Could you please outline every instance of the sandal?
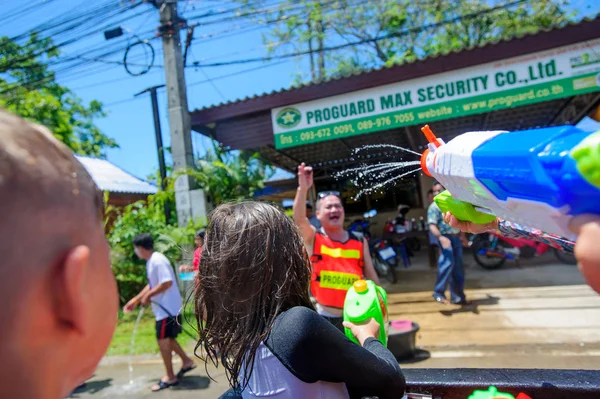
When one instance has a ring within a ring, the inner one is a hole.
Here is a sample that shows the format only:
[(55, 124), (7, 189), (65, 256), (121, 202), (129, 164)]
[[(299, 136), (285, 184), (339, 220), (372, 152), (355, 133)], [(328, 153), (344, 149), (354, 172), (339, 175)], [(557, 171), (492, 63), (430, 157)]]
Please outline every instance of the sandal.
[(186, 367), (182, 367), (176, 375), (178, 379), (183, 377), (186, 373), (196, 368), (197, 367), (195, 364), (191, 364), (193, 365)]
[(436, 296), (434, 295), (433, 297), (435, 301), (441, 304), (447, 304), (450, 302), (447, 299), (441, 296)]
[[(158, 381), (157, 385), (156, 385), (151, 388), (152, 392), (158, 392), (165, 389), (175, 386), (179, 384), (179, 381), (177, 380), (173, 382), (165, 382), (161, 380)], [(156, 390), (155, 387), (158, 387)]]

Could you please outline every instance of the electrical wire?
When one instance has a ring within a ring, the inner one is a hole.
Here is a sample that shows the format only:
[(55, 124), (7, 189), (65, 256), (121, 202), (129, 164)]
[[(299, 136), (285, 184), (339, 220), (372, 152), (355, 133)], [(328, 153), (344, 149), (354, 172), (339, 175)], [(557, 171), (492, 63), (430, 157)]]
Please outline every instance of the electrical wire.
[[(228, 74), (217, 76), (216, 77), (194, 82), (186, 85), (187, 88), (192, 87), (212, 81), (223, 79), (251, 72), (258, 70), (283, 64), (292, 61), (290, 60), (284, 60), (280, 61), (267, 64), (256, 67), (243, 70)], [(117, 105), (133, 101), (142, 97), (131, 97), (102, 105), (106, 108)]]
[[(155, 51), (153, 46), (147, 41), (137, 41), (129, 46), (125, 52), (122, 63), (127, 73), (132, 76), (140, 76), (145, 74), (149, 72), (152, 67), (153, 67), (155, 59)], [(132, 48), (134, 48), (137, 46), (141, 46), (145, 49), (149, 49), (150, 53), (150, 57), (151, 57), (149, 62), (140, 72), (134, 72), (128, 67), (136, 64), (128, 63), (127, 60), (128, 55)]]
[[(211, 79), (213, 81), (227, 78), (239, 75), (258, 70), (274, 66), (283, 64), (292, 61), (289, 59), (278, 61), (275, 62), (239, 71), (223, 75), (217, 76)], [(191, 87), (210, 82), (206, 80), (197, 81), (186, 85), (186, 87)]]
[[(131, 81), (131, 77), (129, 76), (105, 81), (102, 81), (94, 83), (81, 86), (77, 86), (70, 88), (70, 90), (75, 91), (83, 90), (95, 87), (104, 86), (114, 83), (116, 83), (126, 81)], [(152, 70), (146, 74), (146, 76), (161, 72), (160, 70)]]
[[(254, 10), (248, 12), (235, 15), (230, 17), (226, 17), (219, 19), (208, 21), (202, 22), (202, 25), (210, 25), (242, 19), (266, 13), (267, 12), (275, 11), (282, 12), (288, 10), (292, 10), (302, 9), (306, 6), (299, 0), (291, 0), (289, 6), (277, 9), (276, 7), (282, 4), (284, 2), (278, 2), (271, 5), (262, 9)], [(334, 0), (323, 4), (322, 6), (331, 4), (339, 2), (338, 0)], [(197, 18), (191, 17), (186, 20), (191, 21), (195, 21)], [(206, 15), (198, 17), (198, 18), (207, 17)]]
[[(211, 85), (213, 88), (220, 96), (223, 100), (223, 101), (227, 101), (227, 100), (226, 96), (222, 93), (218, 87), (214, 82), (208, 75), (204, 70), (203, 68), (199, 68), (200, 72), (204, 75), (207, 80)], [(192, 51), (192, 56), (194, 56), (194, 55)]]
[[(122, 8), (118, 4), (112, 1), (105, 1), (104, 4), (75, 16), (69, 15), (69, 12), (78, 9), (79, 6), (73, 8), (65, 13), (62, 17), (57, 20), (53, 19), (52, 22), (46, 22), (36, 26), (21, 34), (10, 38), (11, 41), (17, 41), (29, 37), (32, 32), (36, 32), (38, 34), (54, 29), (73, 22), (79, 22), (78, 20), (92, 16), (104, 16), (109, 11)], [(47, 36), (53, 36), (63, 32), (54, 32)]]
[(42, 7), (47, 5), (56, 0), (42, 0), (41, 2), (37, 2), (34, 0), (31, 5), (27, 6), (24, 8), (19, 8), (18, 10), (14, 10), (13, 12), (3, 16), (3, 19), (0, 20), (0, 23), (4, 23), (5, 21), (9, 20), (13, 22), (19, 18), (28, 14), (28, 13), (36, 8)]
[[(11, 63), (3, 67), (3, 69), (0, 69), (0, 73), (3, 73), (9, 70), (14, 68), (14, 66), (26, 61), (33, 59), (37, 57), (50, 51), (53, 51), (74, 43), (85, 38), (90, 36), (104, 31), (107, 27), (106, 25), (99, 28), (77, 36), (63, 41), (57, 44), (53, 45), (49, 48), (41, 50), (15, 60)], [(119, 15), (120, 14), (124, 13), (138, 6), (143, 3), (135, 3), (130, 6), (126, 7), (119, 11)], [(111, 24), (107, 26), (115, 26)], [(130, 19), (130, 17), (124, 20)]]
[(477, 12), (456, 17), (446, 20), (415, 28), (406, 29), (401, 32), (391, 33), (383, 36), (355, 41), (333, 46), (326, 47), (316, 50), (309, 50), (269, 57), (261, 57), (224, 62), (195, 65), (199, 67), (214, 67), (250, 63), (268, 61), (275, 59), (282, 59), (302, 56), (314, 53), (327, 52), (346, 48), (363, 44), (376, 42), (387, 39), (396, 38), (409, 35), (409, 34), (422, 32), (430, 29), (447, 25), (467, 19), (470, 19), (516, 5), (524, 2), (528, 0), (518, 0), (506, 4)]
[[(190, 67), (200, 68), (210, 66), (232, 65), (252, 62), (267, 61), (271, 63), (266, 65), (213, 78), (209, 78), (205, 71), (201, 70), (207, 79), (189, 84), (191, 85), (209, 83), (214, 84), (213, 81), (224, 78), (279, 64), (278, 62), (270, 62), (277, 59), (287, 59), (304, 55), (309, 54), (309, 51), (270, 57), (264, 57), (245, 60), (236, 60), (222, 63), (204, 64), (199, 63)], [(69, 72), (76, 68), (86, 68), (93, 65), (97, 62), (113, 65), (123, 65), (122, 61), (102, 60), (102, 58), (111, 56), (124, 49), (111, 49), (110, 51), (88, 58), (80, 56), (75, 56), (62, 58), (51, 65), (60, 65), (67, 63), (65, 67), (54, 72), (57, 74)], [(408, 34), (413, 33), (414, 29), (384, 36), (326, 48), (318, 50), (312, 52), (331, 51), (343, 48), (394, 37), (399, 37)], [(506, 8), (522, 2), (522, 0), (500, 6), (469, 15), (462, 16), (446, 21), (422, 27), (417, 30), (422, 31), (434, 27), (469, 18), (486, 13), (492, 12), (500, 8)], [(93, 71), (83, 71), (73, 76), (68, 76), (73, 80), (79, 79), (85, 77), (88, 72), (97, 72), (95, 68)], [(102, 46), (89, 51), (98, 52), (105, 48)], [(40, 81), (54, 80), (54, 76), (45, 78)], [(244, 18), (250, 13), (246, 13), (236, 18)], [(28, 82), (27, 86), (37, 83), (35, 82)], [(0, 94), (5, 93), (10, 90), (6, 90)], [(114, 26), (114, 23), (106, 26)], [(259, 26), (260, 29), (265, 26)], [(269, 9), (272, 9), (272, 4)]]
[[(67, 63), (67, 67), (62, 70), (53, 71), (56, 73), (70, 71), (77, 67), (86, 66), (90, 61), (124, 65), (124, 63), (119, 61), (111, 61), (105, 60), (101, 61), (100, 58), (112, 55), (116, 53), (115, 49), (111, 49), (109, 52), (90, 58), (86, 58), (79, 56), (63, 57), (58, 60), (50, 61), (46, 65), (50, 67)], [(11, 69), (17, 64), (24, 61), (38, 56), (55, 48), (65, 45), (65, 41), (41, 52), (34, 53), (20, 59), (14, 60), (3, 68), (0, 72), (6, 72)], [(69, 40), (67, 44), (77, 41), (84, 37), (103, 31), (108, 27), (116, 23), (120, 23), (143, 14), (149, 10), (145, 11), (109, 24), (82, 35), (80, 35), (76, 38)], [(43, 84), (54, 80), (54, 76), (47, 76), (34, 82), (27, 82), (28, 86), (39, 83)], [(138, 3), (130, 6), (129, 8), (120, 10), (117, 14), (121, 14), (143, 3)], [(19, 84), (15, 84), (5, 90), (0, 94), (4, 94), (12, 89), (17, 88)], [(37, 66), (19, 66), (19, 69), (35, 68)], [(125, 48), (117, 50), (120, 52), (127, 49)], [(79, 62), (75, 63), (72, 62), (79, 59)], [(147, 67), (147, 65), (142, 66)]]
[[(99, 58), (107, 57), (123, 51), (127, 51), (128, 45), (122, 48), (112, 49), (108, 52), (101, 54), (97, 54), (98, 51), (106, 48), (106, 46), (102, 46), (86, 51), (80, 55), (68, 57), (62, 57), (56, 60), (51, 61), (46, 65), (51, 66), (60, 65), (71, 62), (68, 67), (56, 71), (57, 74), (69, 72), (78, 67), (84, 67), (91, 62), (98, 62), (107, 64), (122, 65), (125, 63), (118, 61), (102, 60)], [(53, 77), (46, 77), (34, 82), (28, 82), (28, 86), (38, 83), (42, 84), (53, 80)], [(97, 53), (92, 56), (84, 57), (83, 55), (91, 54), (89, 53)], [(14, 63), (7, 66), (7, 68), (11, 68)], [(126, 63), (133, 65), (128, 59)], [(80, 61), (76, 63), (72, 62), (78, 60)], [(113, 25), (116, 23), (114, 22), (109, 25)], [(211, 36), (215, 36), (214, 32)], [(139, 14), (142, 14), (149, 10), (146, 11)], [(131, 17), (126, 18), (130, 19)]]

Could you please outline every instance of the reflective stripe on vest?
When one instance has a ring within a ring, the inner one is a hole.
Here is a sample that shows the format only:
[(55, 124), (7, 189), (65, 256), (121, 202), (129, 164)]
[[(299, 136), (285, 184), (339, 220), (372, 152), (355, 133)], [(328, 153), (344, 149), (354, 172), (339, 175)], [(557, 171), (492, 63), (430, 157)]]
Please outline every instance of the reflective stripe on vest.
[(361, 258), (361, 254), (359, 250), (352, 249), (334, 248), (330, 248), (322, 244), (320, 248), (320, 253), (323, 255), (327, 255), (336, 258), (359, 259)]

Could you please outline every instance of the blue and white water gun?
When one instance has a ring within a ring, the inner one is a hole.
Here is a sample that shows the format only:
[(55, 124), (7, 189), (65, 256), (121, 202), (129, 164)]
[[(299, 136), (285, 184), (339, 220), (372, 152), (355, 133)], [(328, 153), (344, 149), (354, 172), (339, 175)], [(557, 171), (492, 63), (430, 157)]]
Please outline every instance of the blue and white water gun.
[(567, 228), (572, 217), (583, 213), (600, 214), (600, 131), (590, 134), (570, 125), (510, 132), (506, 131), (485, 131), (464, 133), (446, 143), (435, 136), (428, 126), (421, 128), (429, 143), (421, 158), (421, 166), (424, 173), (438, 180), (448, 190), (435, 197), (435, 201), (443, 212), (450, 211), (460, 220), (481, 224), (491, 222), (496, 216), (525, 226), (572, 239), (576, 236)]

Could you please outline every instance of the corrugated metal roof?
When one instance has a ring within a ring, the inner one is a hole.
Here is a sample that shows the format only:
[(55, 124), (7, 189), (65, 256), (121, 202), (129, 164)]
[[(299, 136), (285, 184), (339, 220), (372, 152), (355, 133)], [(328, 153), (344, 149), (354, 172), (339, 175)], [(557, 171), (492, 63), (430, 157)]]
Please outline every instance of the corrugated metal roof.
[(76, 155), (76, 157), (82, 164), (91, 176), (94, 181), (102, 191), (106, 191), (115, 193), (155, 194), (158, 191), (157, 187), (124, 171), (115, 165), (106, 160)]
[(489, 41), (480, 45), (462, 49), (443, 52), (439, 54), (418, 59), (413, 61), (380, 66), (369, 70), (365, 70), (347, 74), (342, 76), (331, 77), (321, 81), (312, 81), (288, 88), (266, 92), (231, 101), (223, 102), (194, 110), (193, 112), (201, 112), (218, 108), (233, 106), (258, 100), (268, 97), (284, 93), (299, 91), (315, 85), (321, 85), (345, 79), (379, 72), (385, 70), (402, 67), (408, 65), (421, 63), (427, 61), (444, 57), (451, 54), (466, 53), (478, 49), (487, 49), (502, 43), (509, 42), (516, 42), (528, 37), (537, 35), (544, 32), (561, 31), (571, 27), (600, 20), (600, 13), (594, 17), (587, 17), (577, 21), (572, 21), (565, 24), (522, 34), (507, 38)]

